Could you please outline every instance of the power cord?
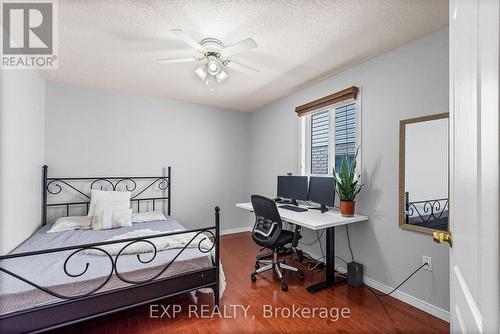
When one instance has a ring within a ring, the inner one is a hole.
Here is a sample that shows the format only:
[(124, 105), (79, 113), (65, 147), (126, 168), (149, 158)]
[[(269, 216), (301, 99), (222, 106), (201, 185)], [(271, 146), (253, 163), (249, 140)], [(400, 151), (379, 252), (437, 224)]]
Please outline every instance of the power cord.
[[(369, 286), (365, 285), (371, 292), (378, 296), (384, 297), (392, 294), (411, 278), (411, 277), (428, 264), (429, 263), (424, 263), (409, 275), (407, 278), (391, 291), (387, 293), (382, 294), (377, 292)], [(347, 235), (348, 246), (350, 253), (352, 261), (354, 262), (354, 258), (351, 244), (349, 232), (348, 227), (347, 225), (344, 225), (346, 229), (346, 237)], [(318, 235), (318, 234), (317, 230), (316, 232), (318, 236), (317, 240), (319, 241), (321, 253), (322, 253), (322, 258), (318, 259), (318, 264), (321, 259), (325, 258), (323, 251), (322, 244), (320, 239), (321, 235)], [(344, 262), (347, 266), (347, 261), (337, 256), (334, 256)], [(317, 263), (313, 268), (313, 269), (317, 267)]]
[[(365, 285), (371, 292), (377, 296), (385, 297), (390, 295), (398, 289), (420, 270), (429, 263), (424, 263), (414, 271), (402, 282), (390, 292), (382, 294), (373, 289), (365, 284)], [(301, 244), (306, 245), (311, 245), (317, 242), (319, 242), (322, 257), (318, 259), (314, 259), (316, 262), (312, 268), (309, 264), (307, 268), (311, 271), (315, 269), (321, 262), (325, 257), (322, 245), (321, 240), (324, 230), (320, 233), (316, 230), (317, 238), (313, 242), (309, 243), (305, 243), (301, 242)], [(348, 226), (344, 225), (346, 229), (346, 233), (348, 244), (349, 249), (352, 261), (354, 262), (354, 258), (349, 233)], [(347, 265), (347, 261), (343, 259), (338, 256), (334, 256), (343, 262)]]
[(308, 264), (308, 270), (311, 271), (315, 270), (322, 262), (320, 261), (324, 259), (324, 257), (322, 257), (318, 259), (312, 259), (317, 262), (312, 266), (311, 267), (311, 263)]
[[(316, 231), (317, 237), (318, 238), (314, 241), (317, 242), (318, 242), (320, 246), (320, 250), (322, 255), (323, 256), (317, 259), (313, 259), (316, 263), (311, 267), (310, 263), (307, 268), (311, 271), (315, 269), (321, 264), (321, 260), (322, 260), (326, 258), (323, 251), (323, 247), (321, 241), (321, 236), (323, 235), (324, 229), (321, 233), (320, 235), (318, 231)], [(347, 265), (347, 261), (340, 257), (339, 256), (335, 256), (335, 257), (343, 262)], [(311, 245), (315, 242), (312, 243), (308, 245)]]
[(349, 263), (347, 261), (343, 259), (338, 256), (335, 256), (335, 257), (343, 262), (347, 265)]
[(316, 230), (317, 236), (317, 238), (313, 241), (309, 243), (304, 243), (306, 242), (299, 241), (300, 244), (310, 246), (320, 241), (320, 239), (322, 236), (324, 232), (324, 229), (323, 231), (322, 229), (321, 234), (320, 233), (318, 237), (318, 233)]
[(365, 284), (365, 285), (371, 292), (377, 296), (379, 296), (383, 297), (391, 295), (394, 292), (406, 282), (415, 274), (421, 269), (425, 266), (429, 264), (428, 263), (424, 263), (411, 274), (401, 283), (391, 291), (388, 293), (380, 294), (382, 293), (375, 292), (377, 291), (373, 289)]
[[(320, 239), (322, 235), (321, 233), (321, 236), (317, 230), (316, 233), (318, 238), (317, 239), (319, 243), (320, 249), (322, 256), (322, 258), (326, 258), (325, 257), (323, 250), (323, 247)], [(322, 234), (324, 231), (323, 229)]]
[(352, 249), (351, 244), (349, 232), (347, 224), (345, 226), (344, 224), (346, 231), (347, 239), (348, 243), (348, 247), (351, 255), (352, 262), (354, 262), (354, 258)]
[(308, 268), (311, 272), (313, 270), (320, 265), (321, 261), (321, 260), (325, 259), (325, 256), (323, 250), (322, 244), (320, 239), (323, 234), (324, 230), (321, 233), (321, 234), (317, 231), (316, 230), (317, 237), (316, 241), (319, 242), (320, 248), (321, 253), (322, 257), (318, 259), (315, 259), (316, 263), (315, 264), (312, 268), (308, 264)]

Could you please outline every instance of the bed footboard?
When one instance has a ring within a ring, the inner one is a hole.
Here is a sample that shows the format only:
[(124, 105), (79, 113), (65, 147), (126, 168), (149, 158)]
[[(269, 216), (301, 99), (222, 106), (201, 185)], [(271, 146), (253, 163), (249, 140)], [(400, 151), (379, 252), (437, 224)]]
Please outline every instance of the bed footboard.
[[(94, 243), (0, 256), (0, 272), (20, 280), (36, 289), (60, 299), (56, 302), (23, 310), (0, 315), (0, 332), (5, 333), (37, 332), (48, 330), (126, 309), (176, 295), (203, 288), (211, 288), (214, 292), (214, 306), (219, 306), (220, 242), (220, 208), (215, 207), (215, 224), (208, 227), (183, 231)], [(68, 271), (67, 264), (74, 255), (89, 249), (101, 252), (111, 261), (108, 275), (100, 285), (85, 293), (76, 295), (65, 295), (42, 286), (11, 271), (2, 265), (3, 260), (11, 260), (50, 253), (71, 252), (66, 258), (62, 270), (67, 276), (75, 278), (82, 276), (92, 264), (87, 262), (81, 272), (76, 273)], [(159, 272), (150, 277), (139, 281), (127, 278), (122, 275), (117, 264), (118, 259), (129, 246), (138, 243), (146, 243), (152, 248), (152, 252), (137, 255), (137, 260), (146, 265), (154, 259), (158, 251), (152, 240), (158, 238), (184, 234), (193, 233), (192, 238), (174, 257), (171, 261), (165, 264)], [(200, 252), (213, 254), (212, 266), (205, 268), (186, 272), (166, 277), (161, 276), (186, 249), (198, 247)], [(106, 286), (112, 277), (125, 282), (126, 286), (106, 291)], [(106, 246), (119, 243), (124, 245), (116, 255), (112, 255), (106, 250)], [(213, 241), (204, 247), (203, 242), (209, 238)], [(199, 235), (205, 236), (200, 242)]]

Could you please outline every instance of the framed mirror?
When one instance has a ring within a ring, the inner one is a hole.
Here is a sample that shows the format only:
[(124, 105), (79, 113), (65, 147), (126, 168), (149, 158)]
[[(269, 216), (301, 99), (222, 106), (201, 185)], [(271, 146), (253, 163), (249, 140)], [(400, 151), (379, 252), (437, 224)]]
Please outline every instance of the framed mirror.
[(448, 160), (449, 155), (448, 134), (448, 113), (438, 114), (403, 120), (400, 121), (399, 179), (399, 227), (406, 229), (431, 234), (435, 231), (448, 231)]

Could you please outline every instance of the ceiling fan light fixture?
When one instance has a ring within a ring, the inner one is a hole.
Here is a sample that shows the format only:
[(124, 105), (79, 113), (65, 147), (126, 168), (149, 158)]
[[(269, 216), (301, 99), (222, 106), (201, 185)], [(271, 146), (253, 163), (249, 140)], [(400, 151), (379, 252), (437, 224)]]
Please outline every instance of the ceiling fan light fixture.
[(227, 73), (223, 70), (221, 69), (219, 73), (215, 76), (217, 83), (220, 83), (227, 79), (228, 77)]
[(198, 67), (194, 72), (201, 80), (205, 80), (207, 76), (208, 72), (207, 71), (207, 67), (204, 65), (202, 65)]
[[(168, 59), (157, 59), (158, 63), (169, 64), (191, 62), (204, 62), (194, 70), (195, 75), (208, 85), (214, 82), (220, 83), (228, 79), (233, 69), (246, 74), (252, 74), (258, 70), (240, 63), (230, 60), (229, 57), (248, 51), (257, 47), (257, 43), (252, 38), (248, 38), (226, 47), (221, 41), (215, 38), (205, 38), (199, 42), (182, 29), (172, 29), (171, 32), (193, 49), (197, 51), (196, 56), (182, 58)], [(225, 69), (226, 67), (231, 69)]]
[(216, 76), (221, 70), (219, 63), (215, 60), (211, 59), (213, 60), (209, 60), (207, 64), (207, 69), (209, 74)]

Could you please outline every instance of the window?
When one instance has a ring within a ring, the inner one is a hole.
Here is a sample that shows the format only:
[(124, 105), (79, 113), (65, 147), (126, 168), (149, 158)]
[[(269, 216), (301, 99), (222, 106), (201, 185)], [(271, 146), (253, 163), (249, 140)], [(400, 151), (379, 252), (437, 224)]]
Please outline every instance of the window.
[(338, 104), (305, 116), (300, 118), (301, 126), (301, 171), (303, 175), (328, 175), (332, 173), (333, 167), (339, 170), (341, 161), (343, 156), (346, 154), (350, 163), (354, 159), (360, 140), (358, 103), (351, 101), (348, 103)]
[(339, 170), (342, 158), (345, 154), (350, 163), (355, 157), (357, 147), (356, 146), (356, 107), (355, 102), (351, 104), (335, 108), (335, 156), (334, 165), (336, 170)]
[(330, 116), (328, 111), (317, 113), (311, 116), (311, 167), (310, 165), (311, 174), (328, 174), (329, 156), (329, 128), (330, 124), (329, 120)]

